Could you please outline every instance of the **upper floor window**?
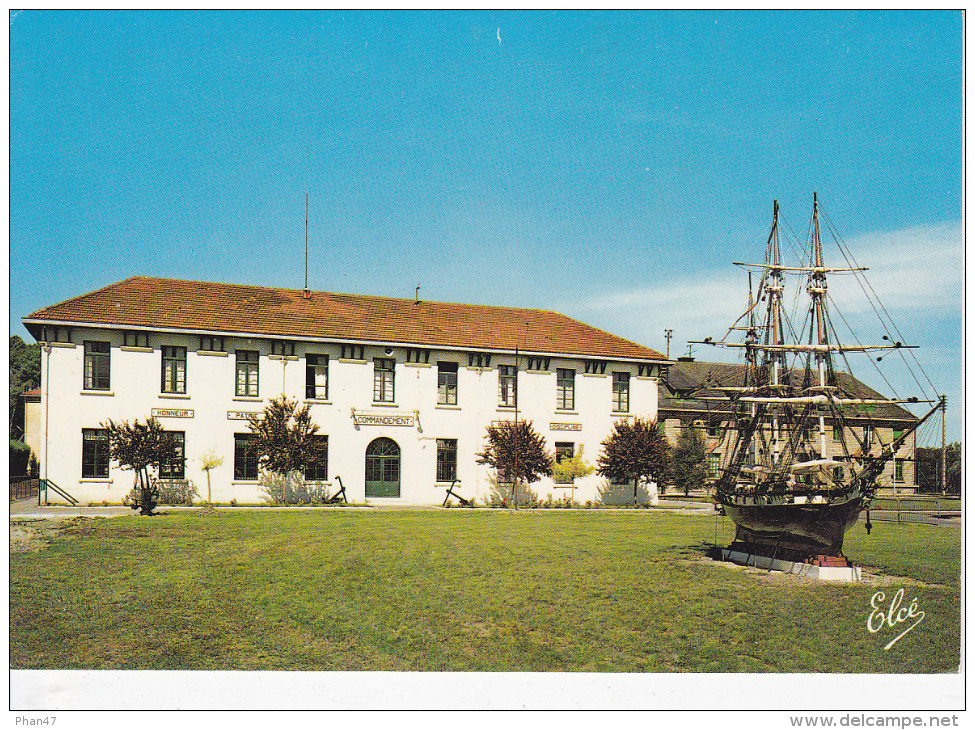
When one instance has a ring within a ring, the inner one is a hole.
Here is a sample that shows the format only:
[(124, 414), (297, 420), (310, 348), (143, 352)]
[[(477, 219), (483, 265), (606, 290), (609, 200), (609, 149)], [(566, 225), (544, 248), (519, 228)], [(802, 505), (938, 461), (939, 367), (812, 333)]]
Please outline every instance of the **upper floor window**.
[(123, 333), (123, 344), (127, 347), (139, 347), (146, 348), (150, 347), (149, 342), (149, 336), (148, 332), (126, 330)]
[(874, 429), (872, 425), (868, 425), (863, 428), (863, 439), (864, 445), (868, 447), (872, 444), (873, 438), (873, 433)]
[(201, 335), (199, 339), (199, 350), (203, 351), (224, 352), (224, 338), (220, 336), (209, 336)]
[(182, 394), (186, 393), (186, 347), (162, 346), (162, 353), (161, 392), (166, 393)]
[(720, 475), (721, 467), (721, 454), (712, 453), (708, 455), (708, 477), (716, 478)]
[(904, 434), (904, 430), (896, 428), (892, 430), (892, 439), (895, 441), (901, 438)]
[(395, 398), (394, 382), (395, 372), (395, 360), (383, 358), (374, 358), (374, 385), (373, 402), (393, 402)]
[(327, 399), (328, 395), (328, 370), (329, 360), (328, 355), (306, 354), (306, 398), (315, 399)]
[(894, 463), (894, 479), (895, 483), (904, 483), (904, 458), (895, 458)]
[(833, 435), (833, 440), (840, 443), (843, 439), (843, 425), (833, 425), (832, 429)]
[(575, 371), (574, 369), (557, 368), (557, 400), (556, 407), (559, 409), (574, 409), (574, 393)]
[(328, 435), (315, 434), (313, 438), (317, 455), (315, 462), (306, 466), (304, 473), (305, 479), (309, 481), (323, 481), (327, 480), (328, 465)]
[(618, 412), (629, 412), (629, 397), (630, 377), (629, 373), (621, 372), (614, 372), (612, 384), (613, 391), (612, 402), (613, 411)]
[(258, 379), (259, 365), (259, 353), (255, 351), (236, 350), (236, 395), (257, 397), (259, 393), (259, 383)]
[(84, 390), (110, 390), (110, 343), (98, 341), (84, 341)]
[(458, 364), (455, 362), (437, 362), (438, 374), (438, 393), (437, 404), (457, 405), (458, 375)]
[(721, 427), (719, 423), (709, 423), (706, 427), (706, 433), (709, 438), (716, 438), (720, 437), (721, 433)]
[(517, 401), (517, 370), (516, 366), (508, 365), (500, 365), (498, 369), (499, 375), (499, 405), (504, 406), (515, 406)]
[(437, 439), (437, 455), (436, 482), (450, 482), (457, 479), (457, 439)]
[(109, 441), (107, 429), (82, 429), (83, 442), (82, 447), (82, 478), (104, 478), (109, 476)]
[(185, 432), (180, 431), (178, 432), (167, 432), (167, 435), (175, 441), (176, 452), (172, 458), (161, 461), (158, 465), (158, 473), (160, 479), (185, 479)]

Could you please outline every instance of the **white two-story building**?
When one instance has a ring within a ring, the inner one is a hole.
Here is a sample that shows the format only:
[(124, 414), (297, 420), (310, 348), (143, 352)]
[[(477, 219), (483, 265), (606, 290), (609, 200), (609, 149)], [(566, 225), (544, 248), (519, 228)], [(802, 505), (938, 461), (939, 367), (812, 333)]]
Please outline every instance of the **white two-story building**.
[[(280, 394), (309, 405), (328, 459), (306, 478), (331, 484), (333, 494), (341, 480), (350, 501), (383, 504), (441, 504), (451, 483), (461, 496), (483, 500), (490, 494), (491, 469), (475, 462), (491, 422), (529, 419), (558, 459), (582, 449), (593, 464), (617, 419), (657, 417), (658, 382), (668, 363), (662, 354), (550, 311), (433, 302), (251, 286), (134, 277), (25, 316), (24, 325), (43, 346), (37, 446), (43, 476), (81, 502), (120, 502), (131, 490), (134, 476), (109, 460), (105, 422), (156, 418), (183, 443), (185, 462), (162, 465), (161, 477), (191, 481), (205, 498), (208, 479), (200, 464), (203, 453), (214, 452), (224, 463), (209, 473), (214, 502), (259, 503), (264, 496), (258, 465), (249, 447), (248, 419)], [(547, 479), (533, 486), (538, 495), (595, 500), (603, 479), (594, 475), (563, 485)]]

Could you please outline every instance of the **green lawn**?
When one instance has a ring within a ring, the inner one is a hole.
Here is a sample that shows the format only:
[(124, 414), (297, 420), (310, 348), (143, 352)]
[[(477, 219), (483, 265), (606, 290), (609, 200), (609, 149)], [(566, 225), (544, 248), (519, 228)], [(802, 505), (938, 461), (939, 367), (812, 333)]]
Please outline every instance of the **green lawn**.
[[(873, 585), (825, 584), (710, 563), (703, 555), (710, 544), (728, 544), (733, 530), (727, 519), (647, 511), (352, 510), (324, 509), (315, 511), (222, 511), (210, 516), (192, 510), (145, 519), (135, 516), (105, 520), (55, 539), (45, 551), (11, 555), (11, 667), (19, 668), (503, 671), (724, 672), (955, 672), (960, 652), (960, 531), (956, 528), (878, 524), (869, 538), (860, 525), (849, 534), (847, 555), (864, 567), (937, 585), (905, 584), (904, 607), (915, 597), (926, 618), (887, 652), (882, 647), (901, 630), (867, 631)], [(881, 587), (892, 597), (898, 585)]]

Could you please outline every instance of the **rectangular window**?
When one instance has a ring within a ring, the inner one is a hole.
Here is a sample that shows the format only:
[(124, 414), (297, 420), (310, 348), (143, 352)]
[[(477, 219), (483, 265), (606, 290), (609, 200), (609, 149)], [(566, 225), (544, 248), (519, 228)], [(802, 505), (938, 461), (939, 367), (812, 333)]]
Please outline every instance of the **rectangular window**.
[(394, 384), (395, 366), (395, 359), (374, 358), (374, 387), (373, 402), (394, 402), (395, 396)]
[[(560, 463), (565, 460), (571, 460), (574, 455), (574, 442), (555, 442), (555, 462)], [(567, 478), (563, 477), (555, 476), (553, 480), (555, 484), (571, 484), (574, 480), (570, 477)]]
[(202, 336), (201, 334), (200, 339), (199, 350), (203, 351), (224, 352), (224, 338), (215, 336)]
[(443, 405), (457, 405), (458, 373), (458, 364), (455, 362), (437, 362), (438, 374), (438, 388), (437, 403)]
[(84, 390), (110, 390), (110, 342), (84, 341)]
[(161, 393), (186, 394), (186, 347), (162, 346), (162, 355)]
[(254, 447), (254, 435), (238, 433), (233, 435), (235, 440), (234, 457), (234, 480), (258, 480), (258, 456)]
[(237, 350), (236, 355), (236, 395), (257, 397), (259, 392), (258, 372), (259, 368), (259, 353), (255, 351), (245, 351)]
[(317, 455), (317, 459), (315, 463), (307, 466), (304, 472), (305, 479), (309, 481), (323, 481), (327, 480), (328, 464), (328, 435), (315, 434), (314, 439)]
[(306, 398), (315, 399), (328, 399), (328, 369), (329, 359), (327, 355), (306, 354)]
[(896, 441), (902, 437), (904, 433), (904, 429), (892, 429), (892, 440)]
[(863, 430), (863, 436), (864, 444), (868, 447), (872, 444), (873, 438), (873, 426), (865, 426)]
[(177, 456), (171, 459), (162, 461), (157, 465), (160, 479), (185, 479), (185, 432), (167, 432), (167, 435), (174, 439), (176, 446)]
[(712, 453), (708, 455), (708, 473), (709, 477), (716, 478), (720, 475), (721, 465), (721, 455), (719, 454)]
[(904, 483), (904, 458), (895, 458), (894, 463), (894, 479), (895, 483)]
[(516, 405), (517, 391), (517, 370), (516, 366), (506, 365), (500, 365), (498, 369), (499, 375), (499, 405), (512, 407)]
[(557, 368), (557, 399), (556, 408), (561, 409), (574, 409), (574, 392), (575, 370), (571, 369)]
[(629, 393), (630, 377), (629, 373), (621, 372), (614, 372), (612, 385), (613, 389), (613, 412), (629, 412)]
[(708, 424), (706, 430), (707, 436), (710, 438), (720, 438), (720, 424)]
[(457, 439), (437, 439), (437, 455), (436, 482), (451, 482), (457, 479)]
[(82, 478), (106, 478), (109, 474), (109, 443), (107, 429), (82, 429), (83, 444), (82, 449)]
[(833, 440), (836, 442), (841, 442), (843, 439), (843, 429), (842, 425), (833, 425)]

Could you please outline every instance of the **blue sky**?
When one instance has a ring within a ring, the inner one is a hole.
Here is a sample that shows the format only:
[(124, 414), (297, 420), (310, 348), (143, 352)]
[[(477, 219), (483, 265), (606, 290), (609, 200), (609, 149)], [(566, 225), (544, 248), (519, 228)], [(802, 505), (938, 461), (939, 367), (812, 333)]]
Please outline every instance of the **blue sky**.
[(949, 438), (960, 438), (961, 348), (963, 18), (959, 12), (25, 12), (10, 15), (10, 328), (27, 339), (19, 319), (33, 310), (136, 274), (302, 288), (304, 283), (305, 191), (309, 189), (309, 284), (312, 289), (410, 297), (419, 283), (423, 298), (554, 309), (663, 352), (665, 328), (674, 329), (671, 355), (685, 353), (687, 340), (718, 334), (744, 302), (744, 275), (729, 263), (761, 255), (774, 197), (798, 239), (804, 237), (815, 189), (827, 216), (871, 273), (872, 283), (936, 385), (950, 400)]

